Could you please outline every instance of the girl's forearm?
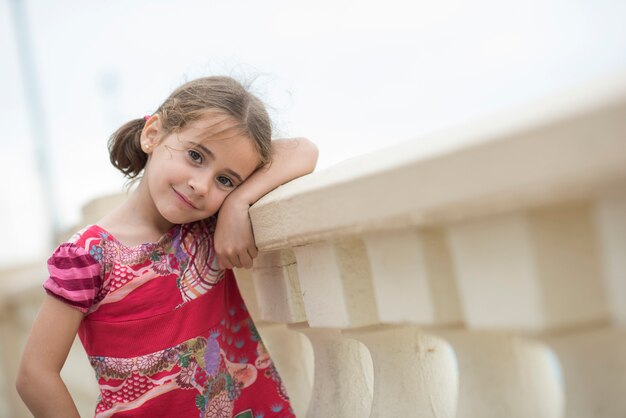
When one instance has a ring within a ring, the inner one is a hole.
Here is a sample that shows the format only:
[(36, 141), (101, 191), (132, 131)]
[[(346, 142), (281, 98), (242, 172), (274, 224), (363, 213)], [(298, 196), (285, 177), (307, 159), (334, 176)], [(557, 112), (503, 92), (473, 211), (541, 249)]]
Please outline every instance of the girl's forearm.
[(36, 376), (28, 377), (21, 375), (16, 385), (20, 396), (28, 408), (35, 418), (80, 418), (77, 408), (66, 386), (58, 373), (43, 373), (39, 372)]
[(272, 162), (256, 171), (226, 199), (229, 200), (236, 200), (249, 206), (253, 204), (263, 196), (279, 186), (298, 177), (311, 173), (314, 169), (317, 161), (318, 153), (317, 146), (305, 138), (295, 138), (293, 139), (280, 139), (272, 141)]
[(60, 375), (62, 369), (83, 317), (82, 313), (57, 299), (46, 294), (42, 307), (33, 324), (32, 330), (23, 353), (16, 383), (18, 392), (27, 406), (35, 417), (40, 418), (56, 417), (69, 418), (79, 417), (77, 409)]

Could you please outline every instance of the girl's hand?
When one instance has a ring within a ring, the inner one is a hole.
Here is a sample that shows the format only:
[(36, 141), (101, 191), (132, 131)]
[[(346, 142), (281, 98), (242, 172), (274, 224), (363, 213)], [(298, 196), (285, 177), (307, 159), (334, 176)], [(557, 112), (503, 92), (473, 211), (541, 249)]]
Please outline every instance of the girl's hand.
[(253, 264), (253, 259), (257, 256), (258, 252), (255, 244), (251, 222), (249, 216), (249, 204), (244, 200), (239, 198), (233, 193), (226, 198), (219, 211), (214, 236), (214, 245), (220, 269), (245, 268), (251, 268)]

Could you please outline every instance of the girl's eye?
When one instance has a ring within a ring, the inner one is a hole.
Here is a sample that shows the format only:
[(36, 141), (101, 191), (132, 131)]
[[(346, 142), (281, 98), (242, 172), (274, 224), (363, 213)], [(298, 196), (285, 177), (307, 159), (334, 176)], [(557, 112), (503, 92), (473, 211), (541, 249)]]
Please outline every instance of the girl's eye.
[(194, 150), (189, 150), (188, 153), (189, 156), (192, 161), (197, 163), (201, 163), (203, 160), (203, 159), (202, 155), (198, 152)]
[(223, 176), (218, 176), (217, 178), (218, 182), (224, 186), (229, 187), (234, 187), (234, 185), (232, 181), (227, 177)]

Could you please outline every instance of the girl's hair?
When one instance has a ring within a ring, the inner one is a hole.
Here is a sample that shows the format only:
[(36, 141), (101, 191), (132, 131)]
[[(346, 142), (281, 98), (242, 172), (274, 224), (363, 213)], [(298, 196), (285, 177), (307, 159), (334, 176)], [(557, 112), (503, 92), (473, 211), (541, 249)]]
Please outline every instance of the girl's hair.
[[(213, 76), (198, 79), (185, 83), (173, 92), (155, 112), (160, 116), (161, 125), (166, 134), (182, 129), (188, 124), (202, 117), (207, 111), (216, 110), (226, 114), (238, 122), (238, 128), (254, 141), (262, 164), (269, 163), (271, 155), (271, 123), (267, 112), (262, 102), (238, 82), (232, 78), (223, 76)], [(132, 179), (137, 177), (145, 167), (148, 156), (142, 151), (140, 141), (141, 133), (147, 121), (143, 118), (129, 121), (112, 134), (108, 142), (111, 163), (128, 177)]]

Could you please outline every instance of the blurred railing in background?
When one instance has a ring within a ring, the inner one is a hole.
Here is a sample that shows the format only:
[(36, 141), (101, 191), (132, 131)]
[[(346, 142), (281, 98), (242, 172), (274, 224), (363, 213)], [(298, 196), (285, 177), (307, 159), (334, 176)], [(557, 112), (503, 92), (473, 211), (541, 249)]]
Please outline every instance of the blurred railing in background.
[[(466, 147), (435, 154), (421, 155), (418, 141), (347, 161), (279, 188), (252, 206), (251, 215), (260, 253), (251, 272), (237, 271), (239, 285), (288, 389), (298, 416), (309, 417), (569, 417), (622, 417), (626, 415), (626, 229), (626, 76), (604, 81), (528, 107), (423, 139), (429, 141), (465, 138)], [(20, 352), (43, 293), (40, 284), (46, 276), (44, 259), (37, 265), (1, 272), (2, 394), (0, 413), (13, 417), (28, 416), (12, 387)], [(84, 416), (90, 416), (97, 394), (93, 373), (79, 345), (69, 357), (63, 374)], [(85, 223), (93, 222), (113, 202), (105, 198), (86, 208)]]

